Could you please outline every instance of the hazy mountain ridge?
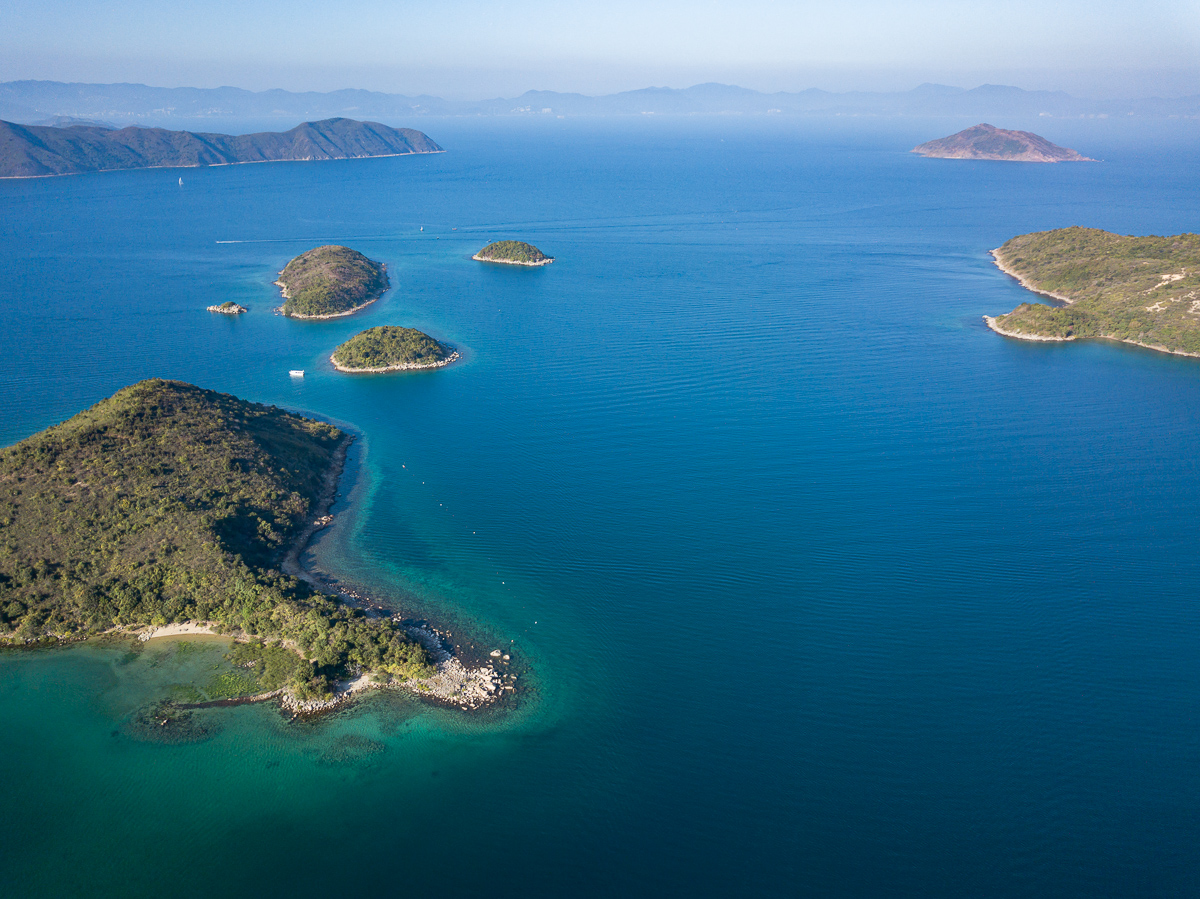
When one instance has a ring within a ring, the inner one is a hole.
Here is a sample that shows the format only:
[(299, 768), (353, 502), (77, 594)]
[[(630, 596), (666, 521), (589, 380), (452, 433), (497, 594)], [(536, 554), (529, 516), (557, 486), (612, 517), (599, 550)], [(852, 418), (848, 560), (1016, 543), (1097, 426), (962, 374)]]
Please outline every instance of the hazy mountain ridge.
[(0, 119), (29, 123), (59, 116), (128, 122), (205, 118), (392, 118), (419, 115), (631, 115), (763, 114), (962, 116), (1040, 115), (1073, 117), (1097, 115), (1200, 116), (1200, 95), (1178, 99), (1082, 100), (1060, 91), (1027, 91), (1013, 86), (985, 85), (970, 89), (928, 83), (904, 92), (832, 92), (816, 89), (794, 92), (765, 93), (736, 86), (710, 83), (679, 89), (653, 87), (601, 96), (531, 90), (517, 97), (466, 101), (348, 89), (326, 93), (271, 90), (256, 92), (235, 88), (160, 88), (134, 84), (88, 84), (41, 81), (19, 81), (0, 84)]
[(442, 151), (438, 145), (421, 132), (411, 129), (396, 129), (376, 123), (337, 118), (316, 122), (307, 122), (288, 131), (235, 135), (190, 132), (130, 126), (116, 130), (102, 126), (24, 126), (0, 120), (0, 177), (29, 177), (151, 167), (185, 167), (256, 162), (356, 158)]

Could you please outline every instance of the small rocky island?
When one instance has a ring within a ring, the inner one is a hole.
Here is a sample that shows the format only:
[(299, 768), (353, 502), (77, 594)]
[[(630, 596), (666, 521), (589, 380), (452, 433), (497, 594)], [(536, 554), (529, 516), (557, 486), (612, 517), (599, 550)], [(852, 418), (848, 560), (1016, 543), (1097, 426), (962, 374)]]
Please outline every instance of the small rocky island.
[(491, 243), (475, 254), (472, 258), (477, 261), (527, 266), (540, 266), (552, 263), (554, 259), (530, 244), (519, 241), (505, 240)]
[(998, 267), (1027, 288), (1062, 304), (1024, 303), (1006, 315), (984, 317), (989, 327), (1005, 336), (1034, 341), (1068, 341), (1091, 338), (1115, 340), (1175, 354), (1200, 356), (1200, 235), (1191, 233), (1172, 236), (1124, 236), (1093, 228), (1073, 227), (1016, 236), (992, 252)]
[(450, 364), (459, 358), (459, 353), (451, 347), (437, 341), (417, 329), (389, 326), (381, 326), (365, 330), (339, 346), (329, 358), (338, 371), (357, 373), (376, 373), (437, 368)]
[(283, 270), (275, 283), (280, 287), (285, 301), (279, 311), (290, 317), (305, 319), (327, 319), (353, 314), (378, 299), (389, 287), (385, 266), (348, 247), (329, 245), (310, 250), (291, 260)]
[(214, 313), (229, 315), (237, 315), (245, 313), (249, 310), (245, 307), (232, 301), (226, 301), (222, 303), (208, 306), (207, 311)]
[[(0, 646), (38, 646), (116, 632), (139, 633), (142, 639), (209, 633), (226, 634), (233, 642), (230, 658), (243, 673), (221, 687), (221, 700), (255, 701), (272, 697), (294, 712), (319, 712), (368, 687), (393, 686), (460, 708), (477, 708), (511, 691), (513, 678), (499, 674), (493, 661), (469, 668), (450, 652), (441, 634), (426, 625), (413, 625), (357, 594), (328, 595), (297, 562), (314, 530), (327, 524), (350, 437), (332, 425), (181, 382), (153, 379), (126, 388), (64, 422), (0, 451), (0, 497), (4, 539), (0, 543)], [(169, 713), (154, 726), (168, 726)]]
[(934, 158), (992, 160), (1043, 163), (1094, 161), (1074, 150), (1058, 146), (1038, 135), (1029, 132), (1005, 130), (983, 123), (950, 136), (921, 144), (910, 151), (922, 156)]

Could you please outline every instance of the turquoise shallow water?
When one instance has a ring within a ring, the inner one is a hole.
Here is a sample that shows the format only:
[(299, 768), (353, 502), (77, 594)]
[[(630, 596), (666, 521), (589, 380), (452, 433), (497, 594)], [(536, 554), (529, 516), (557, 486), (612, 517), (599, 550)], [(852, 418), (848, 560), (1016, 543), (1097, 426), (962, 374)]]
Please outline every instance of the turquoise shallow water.
[[(179, 673), (115, 646), (0, 656), (0, 810), (6, 823), (5, 884), (16, 896), (394, 893), (509, 894), (1176, 895), (1197, 890), (1198, 532), (1200, 363), (1115, 345), (1023, 345), (994, 336), (979, 320), (1028, 298), (992, 266), (986, 252), (1016, 233), (1078, 223), (1135, 234), (1193, 231), (1199, 191), (1195, 123), (1015, 122), (1105, 161), (1093, 166), (1025, 166), (921, 160), (906, 149), (971, 122), (429, 122), (423, 127), (450, 152), (429, 157), (183, 171), (148, 171), (0, 184), (0, 302), (7, 331), (0, 366), (0, 441), (18, 440), (145, 376), (173, 377), (331, 418), (360, 434), (337, 521), (311, 553), (312, 564), (471, 634), (481, 648), (505, 644), (531, 671), (520, 709), (477, 719), (386, 696), (317, 724), (294, 727), (264, 706), (205, 712), (206, 739), (168, 746), (130, 727), (131, 715)], [(388, 264), (396, 288), (353, 320), (296, 323), (273, 315), (275, 274), (291, 256), (322, 242), (347, 243)], [(463, 349), (466, 361), (438, 372), (350, 379), (331, 370), (327, 353), (350, 334), (378, 323), (416, 326)], [(558, 259), (533, 272), (478, 265), (469, 254), (496, 237), (527, 238)], [(252, 308), (235, 320), (202, 311), (227, 298)]]

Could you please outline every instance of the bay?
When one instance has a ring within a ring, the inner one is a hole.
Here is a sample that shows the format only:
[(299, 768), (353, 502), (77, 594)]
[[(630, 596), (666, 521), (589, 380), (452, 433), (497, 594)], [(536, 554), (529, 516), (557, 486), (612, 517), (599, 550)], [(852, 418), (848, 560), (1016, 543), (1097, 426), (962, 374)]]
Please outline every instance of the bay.
[[(129, 730), (130, 715), (180, 674), (120, 644), (0, 656), (0, 794), (7, 889), (15, 895), (471, 894), (1179, 895), (1197, 889), (1198, 535), (1200, 368), (1195, 361), (1109, 344), (1032, 345), (999, 338), (980, 321), (1029, 299), (986, 255), (1014, 234), (1080, 223), (1130, 234), (1194, 231), (1200, 188), (1195, 122), (1094, 120), (1014, 123), (1104, 161), (1093, 165), (1028, 166), (919, 159), (906, 150), (970, 121), (697, 119), (693, 120), (421, 120), (447, 154), (407, 158), (134, 172), (0, 183), (0, 306), (7, 326), (0, 366), (0, 443), (15, 442), (146, 376), (171, 377), (335, 420), (358, 435), (336, 523), (309, 554), (312, 565), (514, 655), (528, 685), (517, 709), (475, 718), (384, 695), (302, 728), (262, 705), (211, 711), (203, 740), (166, 745)], [(344, 243), (388, 264), (394, 287), (381, 301), (347, 320), (298, 323), (273, 314), (276, 274), (290, 257), (321, 243)], [(331, 370), (331, 349), (363, 327), (415, 326), (462, 349), (465, 361), (435, 372), (353, 378)], [(516, 271), (469, 261), (479, 246), (498, 238), (526, 239), (557, 258), (551, 267)], [(251, 308), (236, 319), (203, 311), (227, 299)]]

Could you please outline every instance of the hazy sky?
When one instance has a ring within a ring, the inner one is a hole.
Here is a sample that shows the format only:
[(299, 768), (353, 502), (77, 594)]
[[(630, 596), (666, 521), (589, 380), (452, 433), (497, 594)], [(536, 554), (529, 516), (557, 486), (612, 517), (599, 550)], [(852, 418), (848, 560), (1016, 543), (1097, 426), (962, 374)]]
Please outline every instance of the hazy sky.
[(701, 0), (612, 0), (584, 3), (488, 0), (274, 0), (121, 0), (4, 0), (0, 7), (0, 80), (37, 79), (203, 86), (233, 85), (252, 89), (329, 90), (345, 87), (475, 98), (517, 94), (529, 88), (603, 93), (652, 85), (682, 86), (717, 80), (765, 90), (832, 89), (905, 89), (927, 80), (969, 87), (988, 82), (1067, 90), (1080, 96), (1200, 95), (1200, 0), (1002, 0), (795, 0)]

